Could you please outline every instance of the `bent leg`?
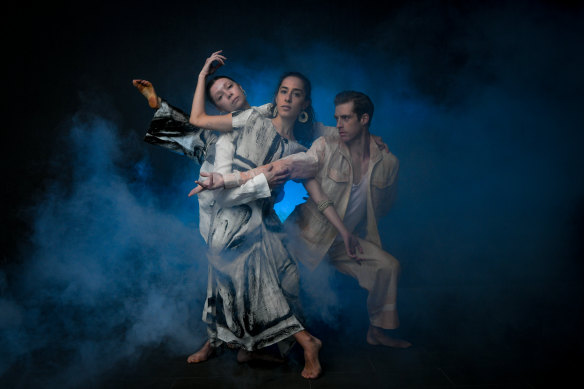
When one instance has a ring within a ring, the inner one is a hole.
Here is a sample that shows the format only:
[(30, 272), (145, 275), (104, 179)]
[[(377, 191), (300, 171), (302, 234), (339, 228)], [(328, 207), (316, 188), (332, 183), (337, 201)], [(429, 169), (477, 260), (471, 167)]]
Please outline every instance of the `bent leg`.
[(372, 325), (384, 329), (394, 329), (400, 326), (396, 307), (397, 293), (397, 287), (400, 270), (399, 262), (392, 256), (371, 242), (359, 239), (360, 244), (364, 251), (362, 255), (364, 259), (360, 264), (347, 256), (342, 242), (334, 245), (329, 252), (331, 262), (338, 270), (358, 280), (360, 286), (368, 291), (367, 307)]
[(407, 341), (387, 335), (384, 330), (396, 329), (399, 325), (399, 319), (396, 306), (398, 280), (400, 272), (400, 264), (395, 258), (371, 242), (359, 239), (360, 244), (363, 249), (364, 260), (358, 263), (347, 255), (343, 243), (334, 245), (329, 252), (332, 264), (340, 271), (357, 279), (360, 286), (368, 291), (367, 306), (369, 314), (370, 325), (367, 335), (367, 342), (374, 345), (382, 345), (391, 347), (406, 348), (412, 345)]

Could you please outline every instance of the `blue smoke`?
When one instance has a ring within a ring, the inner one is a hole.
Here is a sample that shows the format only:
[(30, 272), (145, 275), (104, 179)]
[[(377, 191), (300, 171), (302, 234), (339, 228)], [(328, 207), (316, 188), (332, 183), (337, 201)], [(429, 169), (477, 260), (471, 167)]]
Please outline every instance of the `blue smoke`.
[[(204, 341), (206, 333), (199, 320), (206, 288), (206, 261), (201, 241), (196, 235), (193, 219), (189, 225), (175, 216), (186, 210), (169, 209), (159, 203), (153, 191), (147, 185), (149, 162), (144, 158), (131, 163), (132, 151), (144, 147), (137, 139), (122, 141), (123, 136), (113, 123), (96, 117), (85, 121), (76, 119), (61, 152), (67, 153), (67, 164), (60, 166), (72, 175), (71, 182), (55, 181), (34, 209), (35, 221), (31, 252), (26, 262), (14, 269), (13, 290), (3, 295), (0, 325), (2, 329), (0, 340), (3, 352), (0, 374), (15, 363), (22, 366), (58, 363), (62, 366), (50, 377), (39, 377), (38, 386), (65, 387), (79, 385), (85, 380), (96, 377), (120, 360), (133, 360), (143, 347), (167, 343), (178, 354), (187, 355)], [(187, 199), (184, 190), (175, 194), (183, 199), (192, 209), (197, 204)], [(1, 274), (1, 286), (4, 293), (6, 286), (5, 275)]]
[[(245, 37), (216, 48), (216, 39), (188, 39), (172, 42), (150, 39), (132, 53), (136, 56), (111, 66), (120, 69), (126, 83), (147, 65), (159, 73), (148, 75), (164, 98), (188, 111), (193, 93), (192, 69), (184, 64), (203, 64), (207, 54), (222, 47), (229, 60), (222, 72), (240, 81), (254, 106), (271, 101), (278, 77), (286, 70), (304, 72), (313, 82), (313, 102), (318, 120), (332, 126), (334, 94), (346, 88), (366, 92), (376, 104), (371, 132), (381, 136), (401, 162), (398, 199), (389, 215), (378, 221), (384, 248), (402, 262), (401, 288), (443, 287), (457, 285), (481, 286), (479, 300), (492, 302), (492, 285), (538, 285), (553, 302), (553, 279), (567, 280), (566, 290), (581, 279), (581, 231), (584, 212), (584, 160), (580, 149), (584, 141), (582, 57), (580, 45), (582, 11), (578, 8), (574, 14), (531, 4), (485, 6), (473, 11), (463, 6), (435, 9), (427, 3), (406, 6), (371, 25), (368, 36), (343, 41), (327, 35), (283, 45), (272, 37)], [(206, 277), (204, 247), (196, 229), (196, 202), (185, 198), (197, 173), (184, 158), (159, 158), (165, 153), (141, 142), (142, 130), (132, 138), (124, 128), (98, 118), (74, 122), (68, 141), (56, 146), (54, 177), (33, 209), (34, 231), (23, 260), (0, 273), (0, 374), (15, 365), (30, 366), (46, 363), (56, 348), (64, 351), (60, 362), (49, 362), (56, 374), (46, 386), (62, 387), (80, 382), (146, 347), (168, 342), (168, 349), (185, 355), (199, 345), (205, 336), (200, 317)], [(335, 325), (337, 308), (346, 302), (335, 288), (334, 272), (325, 266), (313, 274), (303, 274), (303, 284), (313, 303), (306, 308), (307, 314)], [(423, 311), (409, 305), (417, 321), (440, 333), (440, 303)], [(287, 189), (282, 218), (302, 195)], [(540, 299), (525, 299), (521, 310), (540, 313)], [(133, 112), (123, 100), (127, 120), (136, 123), (146, 110)], [(504, 307), (504, 298), (497, 298), (496, 311), (516, 314), (518, 307)], [(195, 40), (213, 47), (191, 46)], [(164, 53), (152, 62), (152, 52)], [(107, 82), (119, 82), (108, 73)], [(135, 96), (145, 110), (143, 97)]]

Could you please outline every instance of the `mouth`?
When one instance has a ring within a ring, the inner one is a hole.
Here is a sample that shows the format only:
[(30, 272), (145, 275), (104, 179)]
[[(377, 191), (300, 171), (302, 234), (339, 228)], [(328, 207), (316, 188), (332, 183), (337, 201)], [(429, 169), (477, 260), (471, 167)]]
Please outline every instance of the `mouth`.
[(284, 105), (280, 107), (281, 110), (286, 111), (290, 111), (291, 109), (291, 107), (287, 105)]

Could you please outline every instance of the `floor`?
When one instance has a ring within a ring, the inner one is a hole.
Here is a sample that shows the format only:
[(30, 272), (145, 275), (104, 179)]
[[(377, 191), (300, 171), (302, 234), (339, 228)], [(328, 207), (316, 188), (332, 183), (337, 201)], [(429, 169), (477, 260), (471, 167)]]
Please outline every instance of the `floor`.
[[(164, 389), (197, 388), (409, 388), (555, 388), (572, 387), (561, 383), (569, 377), (581, 382), (582, 378), (578, 374), (584, 361), (582, 327), (582, 298), (571, 304), (564, 303), (561, 313), (540, 307), (552, 305), (557, 299), (532, 288), (502, 286), (489, 288), (474, 286), (443, 288), (400, 288), (401, 326), (396, 335), (413, 342), (413, 347), (401, 350), (369, 345), (363, 340), (367, 325), (365, 308), (357, 302), (367, 296), (350, 280), (342, 280), (345, 292), (357, 297), (336, 311), (338, 325), (332, 326), (316, 319), (307, 319), (310, 331), (324, 342), (320, 357), (324, 372), (318, 380), (305, 380), (300, 375), (303, 363), (300, 347), (296, 345), (284, 364), (254, 363), (237, 363), (235, 351), (227, 349), (205, 363), (190, 365), (186, 363), (186, 355), (176, 355), (162, 346), (144, 350), (138, 360), (119, 364), (115, 368), (86, 380), (79, 388), (157, 388)], [(29, 388), (45, 387), (43, 377), (49, 376), (56, 365), (47, 363), (32, 368), (13, 370), (5, 377), (6, 388)], [(573, 293), (564, 284), (565, 298)]]

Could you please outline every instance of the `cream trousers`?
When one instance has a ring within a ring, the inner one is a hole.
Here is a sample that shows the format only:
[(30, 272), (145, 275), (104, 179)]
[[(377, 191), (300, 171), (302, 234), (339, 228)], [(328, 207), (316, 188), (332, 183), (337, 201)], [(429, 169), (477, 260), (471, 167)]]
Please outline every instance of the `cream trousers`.
[(356, 279), (361, 287), (368, 291), (367, 306), (371, 325), (385, 329), (395, 329), (400, 325), (396, 307), (397, 287), (400, 270), (399, 261), (376, 245), (363, 239), (358, 239), (363, 251), (361, 255), (364, 259), (360, 264), (347, 255), (343, 242), (333, 244), (328, 253), (331, 262), (339, 271)]

